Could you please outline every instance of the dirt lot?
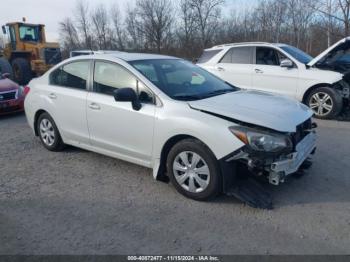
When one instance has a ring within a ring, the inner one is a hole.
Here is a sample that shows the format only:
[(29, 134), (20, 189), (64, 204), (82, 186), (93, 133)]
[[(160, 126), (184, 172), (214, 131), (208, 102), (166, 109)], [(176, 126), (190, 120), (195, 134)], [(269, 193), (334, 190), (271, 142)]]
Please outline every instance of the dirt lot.
[(234, 199), (223, 196), (213, 202), (207, 203), (194, 202), (179, 195), (172, 186), (154, 181), (150, 170), (118, 160), (73, 148), (68, 148), (64, 153), (53, 153), (46, 151), (32, 134), (22, 114), (9, 117), (0, 117), (0, 254), (132, 254), (136, 253), (151, 254), (167, 253), (178, 254), (349, 254), (350, 238), (350, 123), (332, 121), (319, 123), (319, 146), (312, 169), (307, 176), (297, 179), (292, 179), (280, 187), (271, 187), (275, 201), (275, 209), (271, 211), (251, 209)]

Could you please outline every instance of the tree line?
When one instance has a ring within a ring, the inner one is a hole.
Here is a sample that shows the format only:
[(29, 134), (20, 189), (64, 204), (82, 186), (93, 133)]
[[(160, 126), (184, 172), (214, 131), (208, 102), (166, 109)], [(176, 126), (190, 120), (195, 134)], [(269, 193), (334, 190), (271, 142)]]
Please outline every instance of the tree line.
[(203, 49), (218, 44), (251, 41), (262, 41), (287, 43), (297, 47), (311, 54), (316, 55), (338, 40), (350, 34), (350, 0), (260, 0), (252, 7), (226, 10), (225, 0), (136, 0), (134, 5), (120, 6), (116, 3), (111, 6), (101, 4), (90, 6), (82, 0), (78, 0), (73, 11), (74, 16), (65, 17), (60, 23), (60, 38), (63, 50), (66, 55), (72, 50), (82, 49), (101, 50), (114, 50), (138, 52), (152, 52), (173, 55), (193, 60), (199, 57)]

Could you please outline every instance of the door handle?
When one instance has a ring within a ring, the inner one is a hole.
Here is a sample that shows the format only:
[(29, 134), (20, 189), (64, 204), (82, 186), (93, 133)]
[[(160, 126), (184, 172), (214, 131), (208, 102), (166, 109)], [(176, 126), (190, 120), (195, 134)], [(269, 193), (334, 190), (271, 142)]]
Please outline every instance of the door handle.
[(255, 72), (259, 74), (261, 74), (265, 72), (259, 69), (255, 69)]
[(91, 103), (89, 106), (90, 109), (95, 110), (100, 110), (101, 109), (99, 105), (95, 103)]
[(58, 97), (53, 93), (51, 93), (47, 96), (51, 99), (55, 99)]
[(216, 69), (219, 71), (224, 71), (226, 70), (222, 67), (217, 67)]

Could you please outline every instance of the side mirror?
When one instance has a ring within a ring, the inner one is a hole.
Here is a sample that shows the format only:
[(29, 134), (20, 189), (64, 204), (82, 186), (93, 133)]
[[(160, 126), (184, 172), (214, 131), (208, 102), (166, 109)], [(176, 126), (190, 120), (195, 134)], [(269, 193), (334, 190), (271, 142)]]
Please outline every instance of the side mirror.
[(119, 88), (121, 89), (116, 89), (114, 92), (114, 97), (115, 101), (120, 102), (131, 102), (132, 106), (134, 110), (138, 111), (140, 110), (142, 106), (136, 93), (134, 89), (130, 88)]
[(4, 26), (2, 26), (2, 30), (3, 34), (4, 34), (8, 33), (6, 31), (6, 27)]
[(280, 66), (284, 68), (293, 68), (294, 65), (292, 61), (288, 59), (285, 59), (281, 61)]
[(10, 78), (10, 73), (3, 73), (2, 76), (2, 78)]

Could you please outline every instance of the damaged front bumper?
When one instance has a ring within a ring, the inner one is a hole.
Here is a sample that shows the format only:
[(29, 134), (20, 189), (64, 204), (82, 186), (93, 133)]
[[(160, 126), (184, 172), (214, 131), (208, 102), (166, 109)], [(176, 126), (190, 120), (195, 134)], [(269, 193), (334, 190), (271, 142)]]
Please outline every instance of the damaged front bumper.
[(345, 78), (339, 81), (332, 85), (335, 90), (338, 90), (343, 98), (344, 99), (350, 99), (350, 86), (349, 79), (346, 78), (348, 78), (350, 78), (350, 76), (346, 76), (348, 77), (343, 77)]
[(316, 133), (312, 132), (304, 138), (301, 142), (297, 144), (295, 152), (291, 153), (292, 154), (287, 155), (285, 159), (281, 159), (275, 162), (274, 162), (265, 169), (268, 173), (269, 182), (274, 185), (278, 185), (283, 182), (288, 175), (296, 173), (302, 165), (311, 155), (315, 153), (316, 147)]
[(312, 131), (307, 135), (295, 146), (295, 150), (291, 153), (287, 154), (283, 154), (279, 156), (253, 156), (249, 153), (243, 150), (237, 153), (225, 161), (228, 163), (233, 161), (237, 161), (244, 164), (248, 169), (250, 173), (256, 176), (260, 177), (265, 176), (269, 182), (269, 183), (277, 186), (285, 181), (286, 177), (299, 171), (305, 162), (309, 161), (311, 156), (315, 153), (316, 149), (316, 133)]

